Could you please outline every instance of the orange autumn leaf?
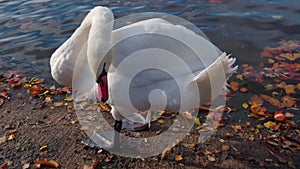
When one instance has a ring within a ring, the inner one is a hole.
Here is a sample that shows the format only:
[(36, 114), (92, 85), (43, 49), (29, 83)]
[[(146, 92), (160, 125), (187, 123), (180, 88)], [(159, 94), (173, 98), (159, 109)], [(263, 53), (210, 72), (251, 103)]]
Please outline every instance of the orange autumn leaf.
[(239, 89), (238, 84), (237, 82), (230, 82), (230, 84), (229, 84), (231, 88), (233, 91), (237, 91)]
[(277, 110), (274, 114), (274, 119), (277, 121), (285, 121), (287, 119), (283, 113), (284, 112), (278, 111)]
[(282, 106), (281, 102), (278, 100), (272, 97), (262, 94), (261, 95), (266, 101), (275, 106), (279, 108), (283, 107)]
[(243, 88), (240, 89), (240, 91), (244, 93), (248, 91), (248, 89), (243, 87)]
[(290, 94), (294, 94), (295, 92), (295, 88), (297, 88), (293, 85), (286, 85), (285, 88), (285, 92), (289, 95)]
[(271, 121), (266, 122), (264, 123), (264, 127), (269, 128), (267, 129), (272, 129), (275, 125), (276, 127), (276, 123)]
[(221, 147), (222, 151), (228, 151), (230, 149), (229, 145), (222, 145), (222, 149)]
[(45, 165), (50, 167), (59, 168), (60, 164), (53, 160), (44, 159), (46, 158), (40, 158), (42, 159), (37, 159), (35, 162), (35, 164), (40, 165)]
[(284, 82), (282, 82), (278, 84), (275, 85), (280, 88), (285, 88), (286, 86), (286, 82), (282, 81)]
[(239, 74), (235, 76), (237, 77), (236, 78), (243, 81), (243, 75)]
[(264, 100), (263, 99), (262, 97), (258, 95), (255, 95), (251, 97), (248, 101), (249, 104), (253, 105), (254, 103), (258, 105), (262, 105)]
[(282, 99), (283, 108), (284, 107), (289, 108), (295, 105), (296, 103), (296, 99), (292, 97), (287, 95), (288, 96), (284, 96)]
[(252, 105), (251, 104), (250, 110), (253, 116), (257, 118), (259, 118), (259, 116), (265, 116), (265, 112), (268, 110), (264, 107), (261, 107), (261, 106), (255, 103)]
[(179, 161), (183, 160), (183, 157), (180, 155), (175, 155), (175, 161)]
[(299, 84), (298, 82), (297, 87), (300, 91), (300, 83)]
[(283, 53), (279, 55), (281, 57), (289, 60), (290, 61), (294, 61), (299, 58), (300, 58), (300, 53)]

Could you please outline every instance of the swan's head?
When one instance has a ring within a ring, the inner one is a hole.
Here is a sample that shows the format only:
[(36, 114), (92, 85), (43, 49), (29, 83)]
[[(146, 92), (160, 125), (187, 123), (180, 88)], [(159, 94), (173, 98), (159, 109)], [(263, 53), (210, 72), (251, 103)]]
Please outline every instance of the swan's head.
[(108, 85), (107, 76), (106, 63), (104, 62), (102, 67), (102, 71), (98, 77), (97, 76), (97, 81), (96, 81), (98, 84), (98, 99), (103, 102), (106, 102), (108, 99)]

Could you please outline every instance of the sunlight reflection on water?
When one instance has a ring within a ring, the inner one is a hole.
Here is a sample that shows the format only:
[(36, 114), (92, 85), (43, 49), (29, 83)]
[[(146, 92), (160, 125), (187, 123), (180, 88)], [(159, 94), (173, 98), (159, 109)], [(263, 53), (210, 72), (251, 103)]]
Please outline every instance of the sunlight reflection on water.
[(51, 53), (63, 43), (80, 23), (88, 11), (95, 6), (100, 5), (106, 6), (112, 9), (116, 18), (132, 13), (141, 12), (164, 12), (182, 17), (188, 20), (203, 30), (212, 41), (223, 50), (231, 53), (238, 58), (238, 63), (256, 64), (261, 49), (265, 46), (272, 45), (282, 39), (300, 39), (300, 2), (295, 0), (257, 0), (245, 1), (233, 0), (229, 2), (225, 1), (220, 3), (211, 3), (207, 0), (199, 1), (186, 1), (182, 0), (142, 2), (144, 1), (102, 1), (90, 0), (80, 1), (60, 0), (56, 1), (44, 0), (23, 0), (11, 1), (8, 0), (0, 2), (0, 25), (0, 59), (2, 63), (0, 66), (1, 70), (22, 69), (35, 73), (43, 71), (49, 71), (49, 60)]

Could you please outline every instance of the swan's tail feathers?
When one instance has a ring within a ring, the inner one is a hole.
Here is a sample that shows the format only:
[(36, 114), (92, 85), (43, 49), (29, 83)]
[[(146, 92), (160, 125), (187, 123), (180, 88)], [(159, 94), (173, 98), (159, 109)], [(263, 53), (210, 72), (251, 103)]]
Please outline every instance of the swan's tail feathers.
[(238, 69), (238, 65), (234, 66), (233, 65), (235, 64), (236, 60), (236, 58), (231, 57), (230, 58), (231, 54), (227, 55), (224, 51), (220, 57), (220, 58), (222, 61), (223, 67), (225, 72), (226, 80), (228, 80), (232, 75), (232, 74), (236, 73), (237, 69)]
[(236, 60), (235, 58), (230, 58), (231, 55), (228, 55), (224, 52), (210, 65), (202, 71), (197, 75), (194, 78), (192, 82), (196, 82), (197, 83), (200, 94), (201, 103), (206, 103), (202, 101), (205, 101), (214, 99), (220, 94), (225, 94), (229, 91), (226, 86), (226, 82), (230, 77), (231, 75), (237, 71), (238, 67), (239, 66), (233, 66)]
[[(236, 60), (236, 58), (231, 57), (230, 58), (231, 54), (227, 55), (224, 51), (220, 57), (221, 58), (224, 70), (226, 79), (226, 81), (238, 70), (238, 65), (234, 66), (233, 65), (235, 64)], [(221, 94), (224, 95), (226, 95), (230, 93), (230, 89), (229, 91), (228, 86), (229, 86), (227, 82), (226, 82), (224, 86), (223, 86)]]

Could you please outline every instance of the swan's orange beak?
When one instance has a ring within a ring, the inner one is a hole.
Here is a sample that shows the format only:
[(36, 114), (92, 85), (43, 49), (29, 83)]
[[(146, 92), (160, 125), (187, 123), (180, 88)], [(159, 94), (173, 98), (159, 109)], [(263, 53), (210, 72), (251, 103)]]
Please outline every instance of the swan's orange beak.
[(98, 84), (98, 97), (101, 102), (106, 102), (108, 99), (108, 86), (107, 79), (107, 75), (103, 75), (101, 78), (101, 82), (99, 83)]

